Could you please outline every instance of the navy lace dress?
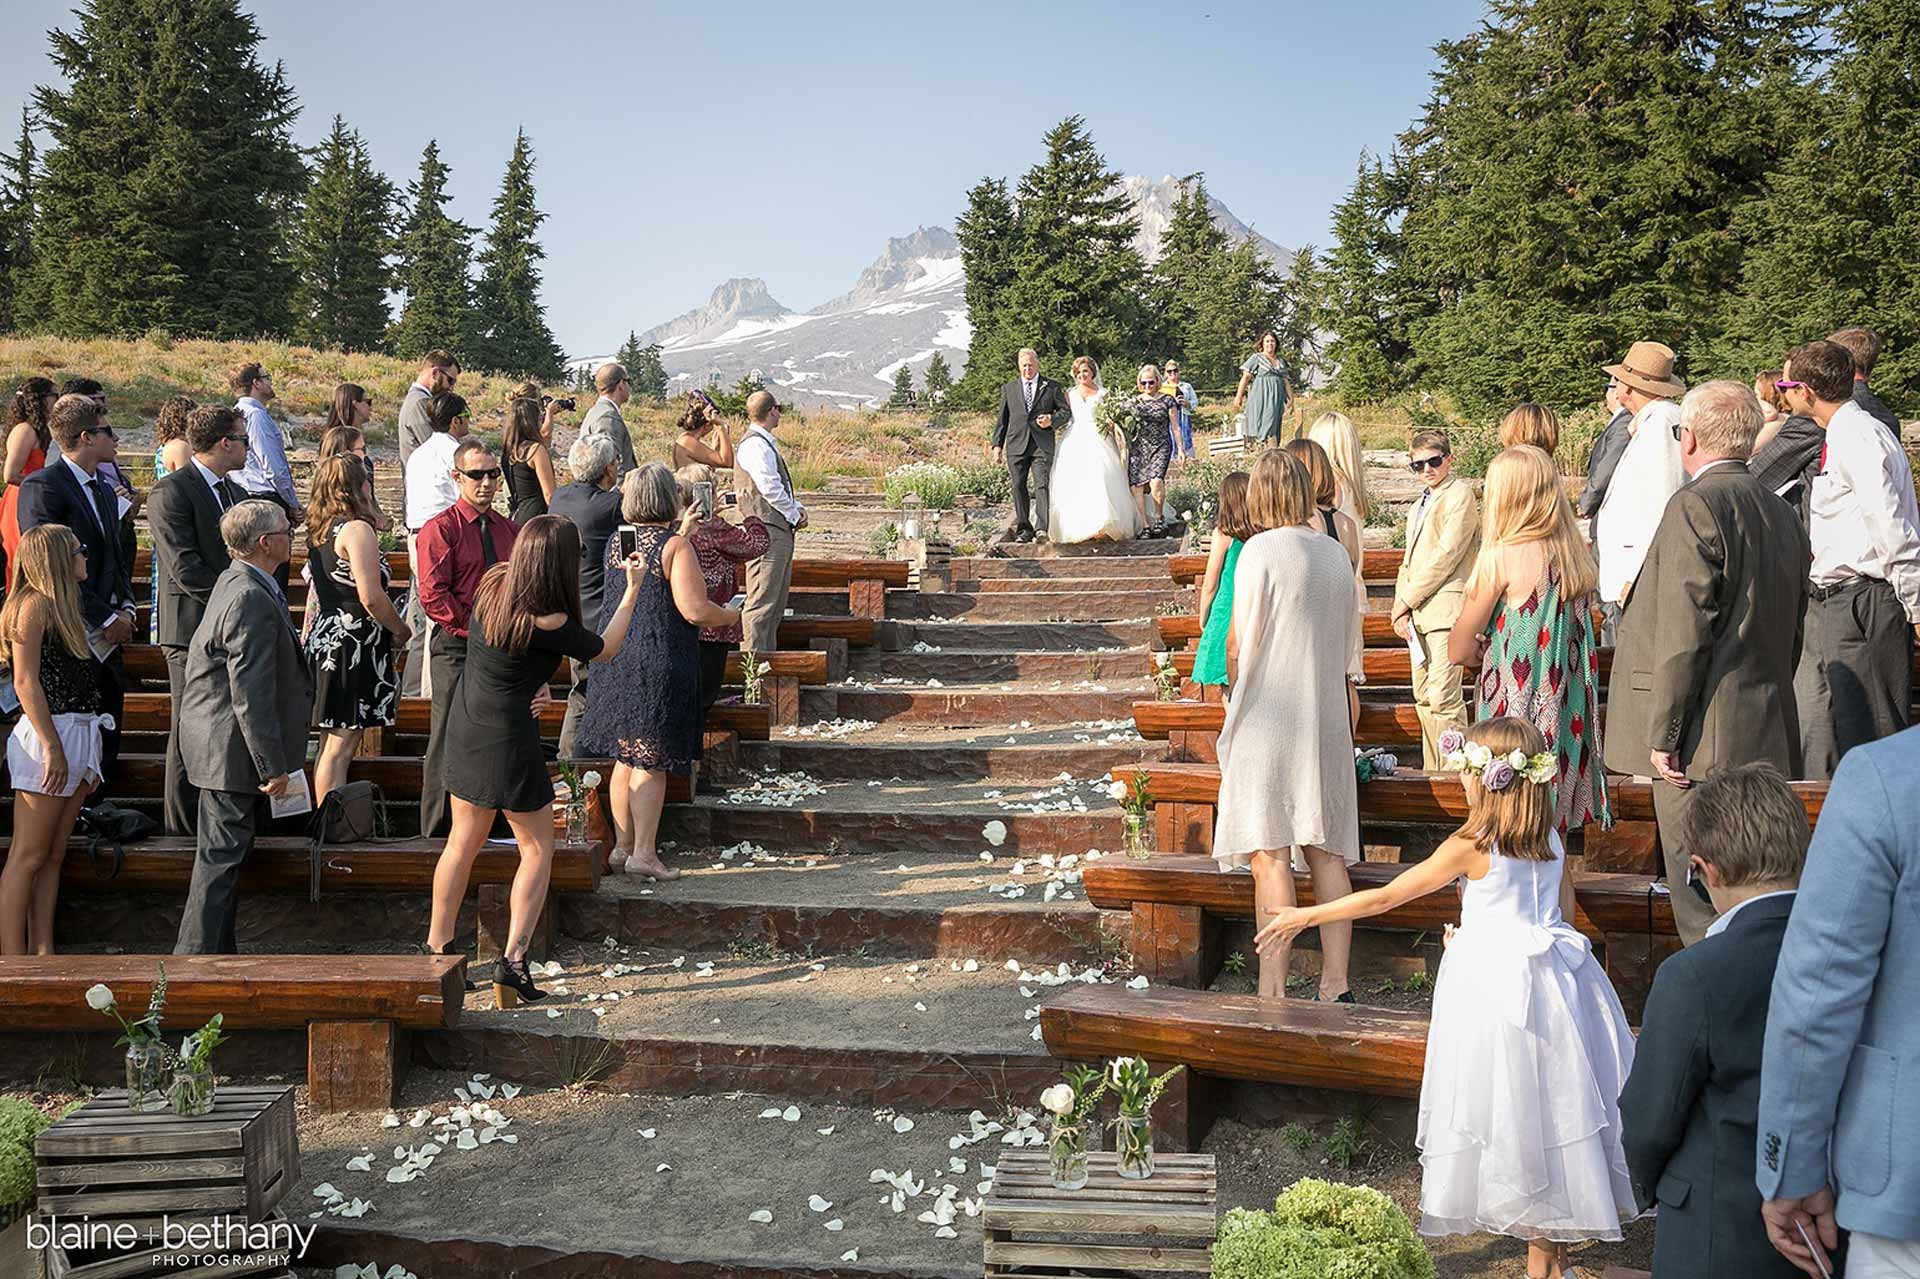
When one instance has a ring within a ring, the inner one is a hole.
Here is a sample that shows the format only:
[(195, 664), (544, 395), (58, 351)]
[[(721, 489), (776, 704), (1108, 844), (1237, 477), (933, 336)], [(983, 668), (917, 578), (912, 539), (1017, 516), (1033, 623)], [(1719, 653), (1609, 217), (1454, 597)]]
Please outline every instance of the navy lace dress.
[[(587, 706), (579, 732), (581, 754), (610, 757), (637, 769), (689, 774), (700, 754), (702, 718), (700, 696), (698, 629), (681, 615), (662, 567), (662, 555), (672, 532), (666, 527), (640, 526), (637, 546), (647, 569), (622, 649), (612, 660), (596, 667), (588, 684)], [(625, 580), (618, 538), (609, 541), (602, 629), (618, 609), (623, 593), (614, 585)]]

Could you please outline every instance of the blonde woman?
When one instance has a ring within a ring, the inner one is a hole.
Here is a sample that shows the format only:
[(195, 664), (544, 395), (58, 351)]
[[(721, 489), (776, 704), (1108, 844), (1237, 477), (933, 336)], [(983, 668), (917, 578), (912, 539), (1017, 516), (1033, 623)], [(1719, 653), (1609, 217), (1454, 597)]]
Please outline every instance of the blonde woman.
[[(1363, 554), (1360, 527), (1354, 519), (1337, 509), (1338, 476), (1325, 449), (1308, 438), (1296, 438), (1283, 445), (1283, 450), (1296, 458), (1305, 470), (1313, 490), (1319, 524), (1323, 532), (1342, 546), (1352, 566), (1354, 581), (1354, 608), (1357, 618), (1367, 611), (1367, 592), (1362, 574)], [(1351, 727), (1357, 732), (1359, 709), (1357, 686), (1364, 682), (1364, 662), (1360, 624), (1356, 623), (1348, 656), (1349, 704)]]
[(1598, 720), (1598, 661), (1592, 614), (1598, 573), (1593, 555), (1581, 534), (1552, 458), (1540, 448), (1525, 445), (1503, 450), (1488, 467), (1482, 540), (1459, 617), (1448, 642), (1450, 660), (1461, 665), (1481, 665), (1477, 720), (1514, 716), (1536, 726), (1559, 761), (1553, 786), (1555, 827), (1563, 833), (1596, 821), (1610, 826)]
[(79, 584), (89, 572), (78, 538), (64, 525), (46, 524), (26, 531), (18, 542), (13, 569), (13, 588), (0, 614), (0, 643), (22, 714), (8, 741), (7, 760), (15, 796), (12, 839), (0, 878), (0, 955), (53, 954), (53, 920), (63, 856), (83, 800), (101, 779), (102, 734), (112, 721), (102, 714), (98, 669), (90, 654), (79, 604)]
[(1522, 403), (1509, 412), (1499, 424), (1498, 435), (1502, 448), (1530, 445), (1539, 448), (1551, 456), (1556, 452), (1561, 432), (1560, 420), (1551, 408), (1534, 403)]
[(1319, 414), (1308, 430), (1307, 437), (1325, 450), (1334, 468), (1338, 483), (1338, 498), (1335, 506), (1363, 529), (1371, 511), (1365, 482), (1365, 467), (1361, 443), (1356, 426), (1348, 416), (1335, 410)]
[[(1224, 870), (1252, 870), (1258, 923), (1265, 925), (1280, 907), (1294, 905), (1294, 870), (1310, 871), (1317, 901), (1330, 902), (1352, 891), (1346, 866), (1360, 858), (1357, 794), (1348, 708), (1348, 657), (1358, 625), (1350, 561), (1341, 546), (1322, 531), (1308, 474), (1292, 455), (1277, 449), (1262, 452), (1251, 469), (1248, 488), (1249, 517), (1260, 531), (1247, 540), (1237, 562), (1227, 641), (1227, 671), (1233, 692), (1218, 741), (1221, 774), (1213, 854)], [(1352, 924), (1336, 922), (1321, 930), (1322, 963), (1319, 998), (1352, 1003), (1347, 981)], [(1289, 953), (1283, 946), (1261, 957), (1258, 991), (1262, 997), (1285, 998)]]

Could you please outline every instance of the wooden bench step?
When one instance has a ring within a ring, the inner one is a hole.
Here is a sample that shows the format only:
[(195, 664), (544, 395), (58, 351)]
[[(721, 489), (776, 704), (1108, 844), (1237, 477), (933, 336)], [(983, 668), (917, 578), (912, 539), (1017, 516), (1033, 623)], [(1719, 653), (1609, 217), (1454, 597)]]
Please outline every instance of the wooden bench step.
[(12, 957), (0, 963), (0, 1022), (9, 1030), (105, 1031), (114, 1023), (88, 1007), (84, 992), (97, 982), (109, 985), (123, 1010), (144, 1008), (160, 961), (167, 969), (166, 1015), (168, 1027), (194, 1026), (218, 1012), (229, 1029), (297, 1029), (316, 1021), (378, 1020), (409, 1029), (451, 1028), (458, 1023), (464, 997), (463, 957), (414, 955), (242, 956), (176, 956), (71, 954), (51, 957)]
[(1419, 1095), (1429, 1020), (1422, 1013), (1357, 1005), (1331, 1004), (1162, 987), (1131, 991), (1123, 986), (1077, 985), (1062, 989), (1042, 1004), (1040, 1018), (1044, 1043), (1052, 1055), (1069, 1060), (1089, 1060), (1124, 1055), (1141, 1056), (1157, 1063), (1181, 1062), (1202, 1075), (1402, 1097)]
[[(760, 703), (722, 703), (716, 705), (707, 713), (707, 729), (734, 732), (743, 740), (766, 741), (770, 735), (770, 712), (767, 705)], [(167, 733), (170, 724), (171, 698), (168, 693), (128, 693), (125, 698), (122, 730), (131, 733)], [(399, 698), (393, 731), (403, 735), (425, 735), (430, 731), (431, 700), (423, 697)], [(541, 710), (539, 720), (544, 737), (557, 737), (565, 715), (565, 699), (556, 699)]]
[[(768, 676), (793, 679), (804, 685), (815, 686), (828, 683), (828, 655), (823, 651), (801, 649), (796, 651), (782, 651), (761, 655), (761, 660), (771, 666)], [(122, 650), (126, 673), (135, 681), (165, 686), (167, 679), (164, 651), (156, 644), (128, 644)], [(728, 654), (724, 678), (728, 685), (737, 686), (742, 683), (741, 655), (736, 651)], [(552, 683), (556, 696), (562, 695), (558, 690), (570, 687), (572, 682), (570, 669), (564, 662), (559, 668)]]

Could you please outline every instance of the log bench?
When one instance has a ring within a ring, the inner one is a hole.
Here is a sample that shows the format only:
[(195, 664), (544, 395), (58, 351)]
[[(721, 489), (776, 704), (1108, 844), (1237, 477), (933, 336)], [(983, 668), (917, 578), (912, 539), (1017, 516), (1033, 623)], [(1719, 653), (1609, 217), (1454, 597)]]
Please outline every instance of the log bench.
[[(1362, 555), (1361, 576), (1370, 584), (1392, 584), (1397, 576), (1404, 551), (1398, 548), (1365, 548)], [(1208, 557), (1205, 553), (1167, 556), (1168, 572), (1176, 584), (1197, 586), (1204, 580)]]
[(800, 589), (844, 589), (848, 592), (849, 612), (853, 618), (876, 620), (885, 618), (885, 592), (890, 587), (907, 587), (910, 582), (911, 565), (906, 561), (860, 559), (856, 560), (794, 560), (791, 586)]
[[(109, 858), (90, 859), (85, 841), (70, 841), (62, 866), (63, 889), (84, 892), (154, 892), (185, 899), (195, 858), (195, 840), (189, 837), (157, 837), (125, 847), (121, 870), (114, 875)], [(428, 894), (445, 839), (415, 839), (327, 848), (322, 859), (319, 892)], [(476, 855), (468, 886), (477, 897), (478, 959), (497, 959), (508, 933), (509, 891), (520, 860), (515, 847), (488, 843)], [(307, 841), (295, 836), (260, 836), (241, 870), (241, 893), (308, 893), (311, 884)], [(536, 958), (544, 958), (550, 946), (559, 892), (590, 893), (597, 888), (608, 853), (607, 843), (597, 839), (580, 844), (556, 841), (546, 906), (531, 944)], [(0, 840), (0, 864), (5, 863), (6, 843)]]
[[(1217, 738), (1224, 721), (1224, 705), (1217, 701), (1178, 700), (1174, 701), (1135, 702), (1132, 709), (1137, 731), (1146, 739), (1170, 741), (1169, 759), (1184, 762), (1217, 763)], [(1417, 712), (1410, 701), (1362, 700), (1355, 740), (1361, 746), (1419, 750), (1421, 733)]]
[[(1221, 872), (1211, 858), (1189, 855), (1157, 855), (1147, 860), (1105, 859), (1085, 866), (1083, 880), (1086, 899), (1102, 909), (1129, 912), (1135, 971), (1147, 975), (1153, 983), (1203, 989), (1218, 977), (1223, 952), (1223, 921), (1254, 919), (1254, 885), (1251, 875)], [(1654, 889), (1651, 876), (1581, 871), (1575, 874), (1576, 916), (1572, 922), (1597, 945), (1609, 947), (1614, 940), (1671, 944), (1676, 935), (1668, 895)], [(1459, 920), (1459, 896), (1451, 885), (1362, 922), (1364, 926), (1438, 934)], [(1399, 863), (1359, 862), (1348, 868), (1356, 892), (1385, 886), (1410, 867)], [(1316, 903), (1310, 875), (1295, 873), (1296, 899), (1302, 906)], [(1615, 974), (1616, 982), (1639, 979), (1638, 963)], [(1623, 958), (1638, 961), (1642, 945), (1623, 946)]]
[(464, 957), (412, 955), (244, 956), (73, 955), (0, 959), (0, 1024), (10, 1031), (108, 1032), (114, 1023), (87, 1005), (84, 992), (97, 982), (109, 985), (122, 1008), (144, 1008), (160, 961), (167, 969), (166, 1019), (171, 1028), (196, 1027), (217, 1012), (228, 1030), (306, 1030), (308, 1038), (308, 1104), (320, 1112), (383, 1109), (396, 1103), (407, 1063), (406, 1032), (454, 1028), (462, 1011)]

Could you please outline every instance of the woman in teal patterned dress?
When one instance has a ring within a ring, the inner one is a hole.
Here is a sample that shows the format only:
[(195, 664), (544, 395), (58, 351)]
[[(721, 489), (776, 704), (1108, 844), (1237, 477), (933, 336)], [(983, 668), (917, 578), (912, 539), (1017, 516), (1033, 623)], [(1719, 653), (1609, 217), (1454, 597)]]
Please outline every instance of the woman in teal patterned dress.
[(1598, 723), (1598, 653), (1591, 618), (1598, 570), (1550, 456), (1533, 445), (1502, 450), (1489, 466), (1485, 489), (1482, 543), (1460, 614), (1449, 640), (1450, 660), (1479, 668), (1477, 720), (1513, 715), (1535, 724), (1558, 759), (1554, 787), (1555, 825), (1562, 833), (1596, 822), (1611, 826)]
[(1218, 519), (1212, 538), (1208, 564), (1198, 600), (1203, 627), (1195, 657), (1192, 680), (1199, 685), (1226, 686), (1226, 641), (1232, 612), (1235, 571), (1242, 546), (1256, 531), (1249, 518), (1247, 497), (1249, 478), (1247, 473), (1235, 471), (1223, 477), (1217, 496)]
[(1244, 435), (1249, 440), (1279, 442), (1286, 410), (1291, 399), (1291, 387), (1286, 368), (1280, 357), (1280, 343), (1276, 334), (1270, 331), (1261, 336), (1258, 350), (1245, 361), (1233, 404), (1233, 411), (1239, 413), (1244, 406)]

